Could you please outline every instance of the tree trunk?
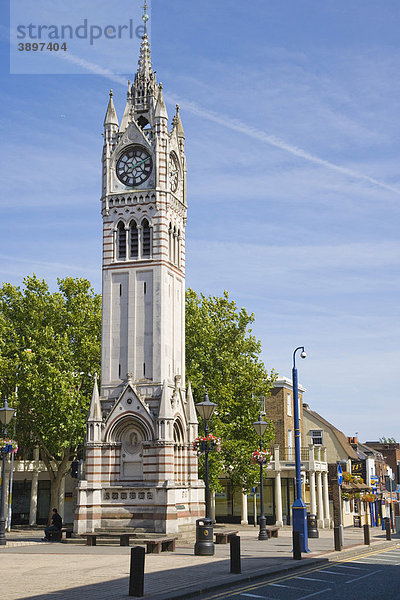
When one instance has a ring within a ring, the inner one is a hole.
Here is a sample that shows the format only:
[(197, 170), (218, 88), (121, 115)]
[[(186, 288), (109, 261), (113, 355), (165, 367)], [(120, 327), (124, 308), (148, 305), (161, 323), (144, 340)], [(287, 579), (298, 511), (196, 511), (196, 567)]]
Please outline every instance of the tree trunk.
[(58, 510), (59, 496), (59, 491), (62, 480), (68, 472), (69, 464), (70, 451), (64, 450), (60, 461), (53, 461), (52, 465), (48, 460), (44, 460), (48, 472), (50, 477), (50, 498), (49, 519), (49, 523), (51, 523), (52, 513), (54, 507)]

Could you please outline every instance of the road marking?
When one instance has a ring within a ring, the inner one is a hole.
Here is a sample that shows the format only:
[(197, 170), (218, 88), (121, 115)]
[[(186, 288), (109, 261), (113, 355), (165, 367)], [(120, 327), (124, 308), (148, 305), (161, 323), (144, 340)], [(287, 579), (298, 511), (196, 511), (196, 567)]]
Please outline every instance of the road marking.
[(339, 565), (339, 564), (335, 566), (338, 568), (343, 568), (359, 570), (365, 570), (365, 569), (361, 567), (357, 567), (348, 565)]
[(321, 568), (321, 572), (326, 573), (338, 575), (342, 576), (343, 575), (342, 573), (333, 571), (327, 570), (323, 568), (322, 570)]
[(303, 596), (297, 599), (298, 600), (305, 600), (312, 597), (328, 591), (331, 591), (332, 588), (325, 588), (325, 589), (309, 594), (305, 596)]
[(302, 588), (294, 586), (286, 585), (282, 584), (270, 583), (265, 584), (269, 586), (280, 587), (284, 588), (295, 589), (304, 590), (304, 588)]
[(240, 595), (243, 596), (255, 598), (260, 598), (264, 600), (265, 600), (266, 597), (265, 596), (257, 595), (248, 593), (244, 593)]
[(327, 581), (323, 579), (314, 578), (310, 577), (305, 577), (299, 576), (295, 578), (298, 579), (313, 581), (317, 581), (326, 583)]
[(361, 576), (345, 582), (344, 583), (348, 584), (370, 576), (375, 574), (381, 571), (382, 570), (377, 570), (375, 571), (374, 571), (365, 575)]

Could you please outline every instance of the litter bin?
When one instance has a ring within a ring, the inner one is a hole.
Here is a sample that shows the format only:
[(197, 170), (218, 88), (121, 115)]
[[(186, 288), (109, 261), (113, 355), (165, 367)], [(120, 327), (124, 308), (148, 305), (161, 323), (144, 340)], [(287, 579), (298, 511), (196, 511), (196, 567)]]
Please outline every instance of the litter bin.
[(214, 555), (213, 526), (213, 520), (208, 518), (201, 519), (196, 519), (196, 541), (194, 551), (195, 555), (205, 556), (209, 556)]
[(316, 515), (312, 514), (307, 514), (307, 525), (308, 537), (311, 538), (319, 538), (319, 534)]

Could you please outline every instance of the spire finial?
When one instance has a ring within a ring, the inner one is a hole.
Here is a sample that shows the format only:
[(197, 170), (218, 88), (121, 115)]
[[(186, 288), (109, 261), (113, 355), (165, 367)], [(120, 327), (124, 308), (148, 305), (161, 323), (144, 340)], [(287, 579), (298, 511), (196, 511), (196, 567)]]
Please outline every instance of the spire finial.
[(178, 105), (180, 104), (176, 104), (176, 109), (177, 115), (179, 112), (180, 106)]
[(147, 31), (147, 23), (149, 19), (149, 16), (147, 12), (147, 0), (144, 0), (144, 6), (142, 7), (144, 12), (142, 18), (142, 19), (144, 23), (144, 32), (146, 35)]
[(113, 91), (111, 88), (109, 94), (110, 98), (114, 97), (113, 96)]

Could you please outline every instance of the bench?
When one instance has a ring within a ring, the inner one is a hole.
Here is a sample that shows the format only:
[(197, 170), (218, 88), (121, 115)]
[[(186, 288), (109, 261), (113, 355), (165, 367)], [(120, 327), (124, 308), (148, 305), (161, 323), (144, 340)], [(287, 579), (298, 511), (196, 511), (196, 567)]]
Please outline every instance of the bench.
[(215, 538), (215, 543), (218, 544), (227, 544), (229, 541), (230, 537), (238, 534), (238, 530), (226, 530), (222, 531), (214, 532)]
[(275, 526), (271, 527), (266, 527), (266, 529), (268, 537), (269, 538), (273, 537), (274, 538), (278, 538), (278, 535), (279, 527)]
[(120, 543), (120, 546), (129, 546), (130, 538), (133, 538), (134, 542), (141, 545), (146, 545), (146, 553), (159, 553), (163, 551), (175, 551), (175, 546), (177, 537), (144, 538), (137, 538), (134, 534), (128, 533), (115, 534), (116, 533), (87, 533), (82, 535), (82, 537), (86, 538), (86, 546), (97, 546), (97, 538), (104, 539), (119, 539)]
[(67, 540), (68, 539), (72, 538), (73, 528), (71, 527), (63, 527), (61, 531), (63, 535), (65, 532), (65, 536)]
[(63, 535), (65, 532), (65, 537), (69, 540), (72, 536), (73, 529), (69, 527), (64, 527), (60, 530), (54, 531), (49, 531), (47, 535), (47, 539), (52, 542), (61, 542), (62, 540)]

